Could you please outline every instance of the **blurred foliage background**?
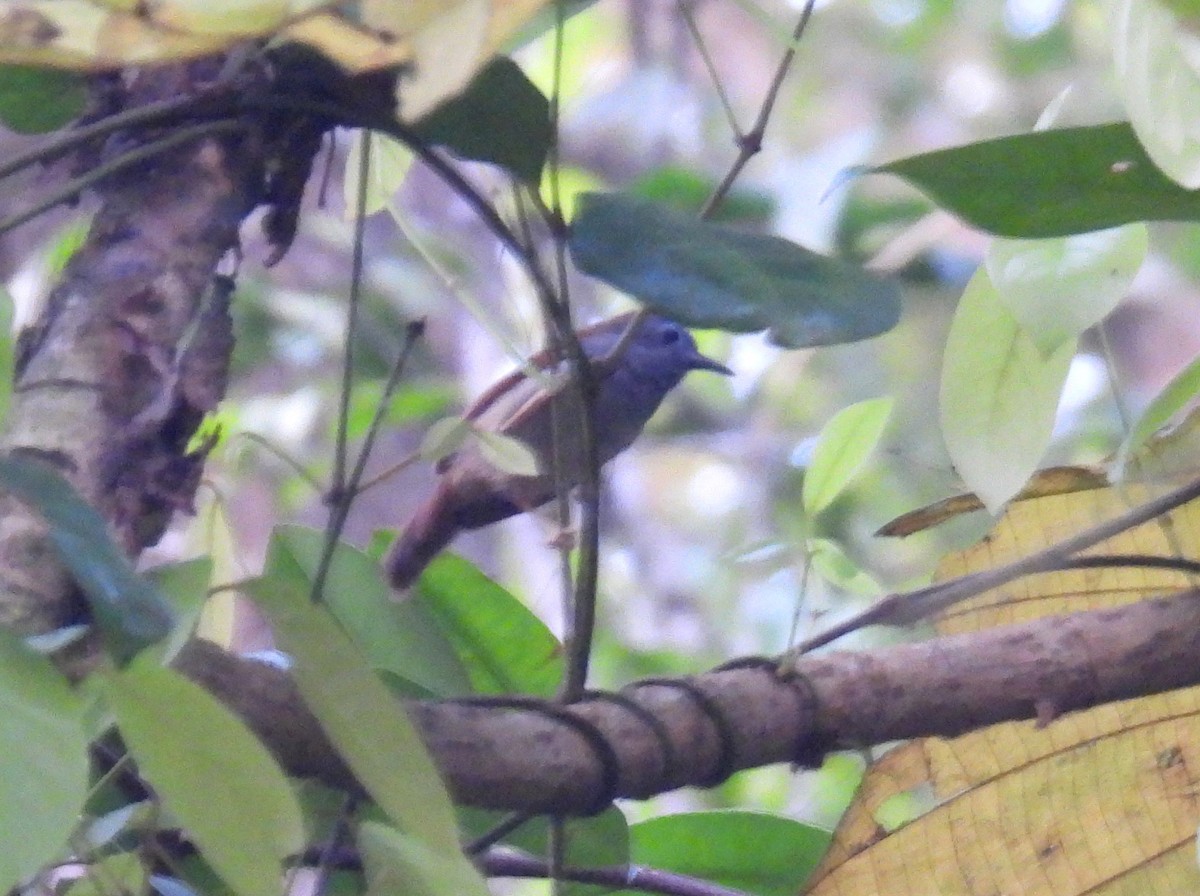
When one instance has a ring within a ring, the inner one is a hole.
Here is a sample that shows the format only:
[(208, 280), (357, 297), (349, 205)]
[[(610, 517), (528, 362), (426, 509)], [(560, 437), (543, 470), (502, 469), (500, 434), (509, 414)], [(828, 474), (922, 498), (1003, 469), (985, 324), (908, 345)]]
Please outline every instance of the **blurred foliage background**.
[[(980, 259), (988, 237), (957, 222), (896, 179), (842, 172), (920, 152), (1029, 130), (1048, 103), (1070, 87), (1060, 124), (1083, 124), (1123, 118), (1113, 93), (1102, 3), (1054, 0), (832, 0), (818, 5), (770, 123), (765, 144), (719, 212), (723, 219), (861, 261), (877, 258), (904, 280), (904, 317), (893, 333), (863, 343), (808, 351), (782, 351), (754, 335), (698, 334), (703, 350), (733, 367), (733, 379), (695, 375), (674, 393), (640, 441), (609, 466), (604, 500), (600, 619), (593, 684), (604, 688), (649, 674), (687, 674), (742, 654), (778, 653), (793, 638), (888, 591), (924, 582), (940, 554), (981, 534), (990, 522), (981, 514), (903, 541), (876, 538), (875, 530), (897, 515), (953, 493), (959, 487), (938, 430), (936, 402), (942, 347), (957, 297)], [(250, 226), (235, 308), (238, 339), (231, 392), (214, 424), (221, 432), (196, 517), (181, 520), (155, 552), (158, 559), (211, 551), (219, 564), (217, 581), (243, 578), (259, 569), (271, 527), (282, 520), (322, 526), (326, 511), (315, 483), (328, 481), (353, 233), (339, 181), (350, 135), (343, 133), (330, 151), (327, 176), (313, 180), (298, 242), (278, 266), (263, 271), (264, 248)], [(602, 0), (581, 6), (566, 24), (561, 91), (561, 189), (567, 203), (582, 189), (629, 189), (697, 209), (737, 155), (729, 115), (748, 129), (800, 13), (798, 3), (743, 0)], [(427, 317), (427, 331), (398, 395), (372, 469), (382, 471), (416, 448), (429, 424), (458, 410), (539, 339), (536, 305), (516, 266), (501, 255), (469, 209), (428, 173), (398, 154), (377, 160), (404, 183), (367, 223), (363, 313), (354, 348), (358, 373), (351, 438), (361, 437), (408, 319)], [(1193, 320), (1199, 267), (1194, 225), (1154, 225), (1151, 256), (1122, 307), (1089, 336), (1071, 371), (1048, 463), (1100, 462), (1121, 439), (1123, 416), (1143, 405), (1200, 347)], [(851, 490), (812, 520), (801, 510), (800, 489), (817, 432), (841, 407), (885, 394), (897, 400), (882, 446)], [(713, 793), (669, 794), (633, 810), (647, 814), (701, 804), (761, 806), (831, 825), (847, 799), (860, 762), (844, 756), (812, 776), (774, 768), (742, 774)], [(529, 516), (464, 537), (455, 546), (559, 627), (559, 579), (550, 518)], [(28, 321), (79, 234), (87, 206), (36, 221), (0, 244), (0, 267), (19, 322)], [(359, 497), (346, 536), (379, 551), (432, 485), (429, 465), (416, 465)], [(268, 645), (251, 611), (226, 604), (209, 612), (208, 632), (245, 650)], [(514, 57), (547, 94), (553, 83), (554, 35), (549, 31), (514, 47)], [(580, 277), (571, 286), (580, 321), (626, 308), (628, 300)], [(469, 174), (503, 204), (509, 187), (494, 168), (471, 164)], [(5, 134), (5, 153), (22, 142)]]

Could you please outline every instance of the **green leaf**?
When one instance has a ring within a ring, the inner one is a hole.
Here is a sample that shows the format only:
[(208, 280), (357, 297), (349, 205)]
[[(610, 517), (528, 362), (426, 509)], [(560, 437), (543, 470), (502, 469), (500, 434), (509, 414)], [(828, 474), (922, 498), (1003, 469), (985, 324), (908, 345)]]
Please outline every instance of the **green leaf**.
[(455, 647), (477, 692), (495, 694), (527, 694), (544, 697), (553, 696), (563, 673), (562, 647), (546, 626), (514, 596), (487, 577), (467, 561), (453, 555), (442, 554), (429, 565), (418, 582), (415, 599), (437, 618), (445, 635)]
[(45, 464), (19, 456), (0, 457), (0, 485), (37, 510), (49, 525), (51, 538), (63, 562), (83, 590), (107, 650), (118, 663), (125, 663), (145, 647), (167, 637), (174, 624), (174, 616), (169, 604), (146, 578), (139, 575), (110, 537), (104, 521), (92, 507), (84, 502), (65, 479)]
[[(413, 601), (397, 601), (383, 579), (378, 563), (365, 553), (340, 542), (335, 548), (325, 585), (323, 601), (376, 670), (388, 672), (413, 685), (425, 696), (451, 697), (471, 693), (471, 686), (467, 671), (439, 626), (439, 622), (425, 606)], [(325, 537), (323, 532), (298, 526), (280, 526), (274, 532), (273, 543), (277, 551), (286, 551), (305, 576), (310, 587), (322, 554)]]
[(816, 538), (808, 541), (808, 551), (814, 571), (827, 581), (851, 593), (866, 595), (880, 595), (883, 591), (882, 587), (871, 574), (851, 559), (837, 543), (827, 539)]
[(218, 874), (239, 896), (269, 896), (280, 893), (284, 860), (301, 849), (305, 840), (301, 813), (289, 783), (272, 756), (244, 724), (208, 692), (146, 654), (108, 678), (107, 696), (122, 736), (139, 769)]
[(378, 822), (366, 821), (359, 826), (358, 848), (362, 855), (370, 896), (445, 896), (450, 893), (465, 896), (489, 896), (487, 885), (479, 873), (457, 847), (446, 853), (430, 847), (429, 843), (414, 835), (405, 833)]
[(1192, 404), (1200, 390), (1200, 356), (1177, 374), (1159, 393), (1140, 414), (1120, 448), (1115, 466), (1118, 470), (1123, 469), (1129, 457), (1145, 444), (1150, 437), (1163, 428), (1178, 414)]
[(1015, 318), (1002, 304), (982, 267), (967, 285), (952, 322), (944, 355), (940, 393), (941, 424), (946, 444), (956, 468), (968, 486), (993, 514), (1019, 491), (1036, 468), (1049, 443), (1061, 390), (1076, 348), (1075, 340), (1068, 340), (1047, 355), (1020, 328)]
[(26, 134), (44, 133), (61, 127), (77, 117), (83, 110), (87, 96), (87, 81), (79, 74), (54, 69), (15, 65), (0, 65), (0, 122), (13, 131)]
[(169, 659), (175, 656), (192, 635), (208, 597), (208, 591), (213, 569), (213, 560), (209, 555), (188, 560), (156, 567), (147, 571), (147, 577), (152, 581), (174, 609), (175, 625), (164, 651), (164, 656)]
[(1118, 0), (1108, 6), (1115, 73), (1114, 83), (1121, 96), (1133, 127), (1149, 155), (1163, 172), (1186, 188), (1200, 188), (1200, 144), (1195, 129), (1195, 109), (1200, 99), (1200, 78), (1195, 63), (1196, 23), (1181, 21), (1178, 0), (1174, 12), (1168, 4), (1147, 0)]
[(528, 78), (517, 64), (505, 57), (497, 57), (478, 73), (464, 91), (436, 108), (419, 120), (414, 127), (416, 134), (428, 143), (444, 145), (463, 158), (496, 164), (509, 170), (528, 185), (537, 186), (553, 137), (548, 100)]
[(471, 424), (461, 417), (447, 417), (437, 421), (428, 428), (419, 449), (420, 457), (424, 460), (435, 462), (459, 449), (472, 432)]
[(265, 576), (248, 584), (246, 590), (268, 616), (279, 647), (295, 659), (291, 674), (304, 700), (343, 759), (380, 808), (406, 832), (421, 838), (435, 853), (459, 852), (456, 824), (449, 797), (435, 767), (401, 702), (392, 695), (327, 611), (309, 600), (309, 580), (284, 543), (275, 537), (269, 545)]
[(88, 752), (83, 703), (50, 661), (31, 650), (8, 632), (0, 629), (0, 714), (4, 721), (0, 728), (0, 843), (0, 888), (6, 892), (45, 864), (59, 856), (81, 812), (87, 794)]
[(809, 517), (814, 516), (830, 505), (859, 472), (881, 439), (894, 405), (893, 398), (886, 397), (860, 402), (844, 409), (837, 414), (823, 427), (818, 439), (811, 463), (805, 473), (803, 488), (803, 506)]
[(1127, 122), (1095, 126), (1050, 130), (992, 140), (906, 158), (870, 170), (902, 176), (944, 208), (980, 228), (1002, 236), (1025, 238), (1055, 237), (1103, 229), (1135, 221), (1164, 220), (1200, 220), (1200, 193), (1185, 189), (1162, 173), (1151, 160)]
[(489, 431), (480, 427), (472, 427), (474, 437), (478, 439), (481, 456), (492, 466), (505, 473), (520, 476), (537, 476), (540, 471), (538, 458), (535, 452), (525, 443), (518, 439), (499, 433)]
[(724, 226), (706, 223), (645, 200), (614, 194), (588, 193), (581, 197), (568, 244), (578, 269), (629, 293), (655, 311), (688, 325), (740, 332), (767, 329), (770, 339), (779, 345), (796, 348), (847, 342), (879, 335), (895, 325), (901, 308), (896, 284), (856, 267), (818, 254), (777, 237), (741, 232)]
[(712, 811), (661, 816), (630, 826), (631, 858), (634, 863), (697, 877), (759, 896), (793, 896), (811, 873), (829, 845), (830, 835), (827, 831), (774, 815), (740, 811)]
[(1126, 294), (1145, 257), (1149, 245), (1146, 224), (1139, 223), (1073, 236), (1039, 240), (994, 240), (986, 255), (985, 266), (1000, 299), (1012, 313), (1026, 334), (1047, 354), (1067, 340), (1077, 337), (1106, 317)]

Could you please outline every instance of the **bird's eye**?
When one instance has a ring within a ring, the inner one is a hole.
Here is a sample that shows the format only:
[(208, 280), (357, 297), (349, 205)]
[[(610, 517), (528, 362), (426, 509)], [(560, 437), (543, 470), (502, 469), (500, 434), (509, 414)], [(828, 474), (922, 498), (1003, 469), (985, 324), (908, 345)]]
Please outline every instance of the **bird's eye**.
[(681, 338), (681, 333), (679, 329), (675, 328), (671, 328), (664, 331), (661, 336), (661, 341), (663, 345), (670, 345), (678, 342)]

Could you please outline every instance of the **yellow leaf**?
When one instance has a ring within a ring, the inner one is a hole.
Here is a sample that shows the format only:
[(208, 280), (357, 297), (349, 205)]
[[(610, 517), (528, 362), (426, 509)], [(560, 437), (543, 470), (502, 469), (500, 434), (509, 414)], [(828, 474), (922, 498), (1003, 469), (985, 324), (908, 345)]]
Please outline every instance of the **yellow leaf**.
[[(1070, 713), (1040, 729), (1031, 721), (994, 725), (957, 738), (915, 740), (891, 752), (868, 771), (856, 799), (841, 822), (811, 894), (847, 896), (1004, 893), (1037, 896), (1200, 892), (1194, 845), (1200, 814), (1195, 769), (1200, 768), (1200, 687)], [(955, 606), (938, 623), (939, 633), (959, 633), (1080, 610), (1114, 606), (1191, 587), (1185, 574), (1163, 569), (1091, 568), (1033, 577)], [(1001, 565), (1121, 513), (1150, 497), (1143, 486), (1068, 491), (1013, 503), (987, 539), (946, 559), (938, 572), (943, 579)], [(1190, 504), (1172, 513), (1168, 522), (1154, 521), (1094, 547), (1090, 554), (1196, 555), (1200, 546), (1200, 508)], [(889, 834), (883, 831), (875, 814), (898, 795), (924, 791), (934, 795), (934, 808)], [(1068, 475), (1057, 483), (1070, 489), (1081, 483)]]
[(354, 74), (369, 70), (403, 65), (412, 59), (412, 46), (405, 40), (390, 36), (382, 36), (333, 14), (323, 13), (303, 18), (285, 27), (280, 34), (284, 38), (308, 45), (322, 53), (348, 72)]
[(155, 28), (147, 19), (133, 13), (80, 0), (13, 0), (0, 8), (0, 63), (34, 65), (85, 70), (97, 70), (158, 61), (187, 58), (216, 51), (229, 41), (228, 36), (192, 34)]

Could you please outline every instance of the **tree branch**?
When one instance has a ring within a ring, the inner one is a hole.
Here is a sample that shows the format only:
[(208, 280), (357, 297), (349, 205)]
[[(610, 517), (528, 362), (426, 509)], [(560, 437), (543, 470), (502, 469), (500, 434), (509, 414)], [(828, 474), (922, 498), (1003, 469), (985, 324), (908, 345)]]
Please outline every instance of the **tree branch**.
[[(802, 656), (782, 672), (770, 660), (750, 661), (678, 682), (636, 682), (621, 691), (622, 700), (597, 699), (545, 712), (529, 704), (430, 702), (408, 706), (456, 802), (485, 808), (576, 815), (597, 805), (601, 797), (643, 798), (685, 786), (710, 786), (737, 770), (784, 762), (815, 767), (827, 752), (922, 736), (952, 736), (997, 722), (1030, 719), (1044, 725), (1063, 713), (1200, 683), (1200, 602), (1193, 590), (1175, 596), (877, 650)], [(285, 671), (232, 656), (210, 644), (195, 641), (178, 657), (177, 668), (210, 689), (246, 720), (291, 773), (318, 777), (339, 787), (354, 781), (299, 700)], [(606, 795), (604, 770), (589, 739), (554, 716), (565, 711), (592, 729), (611, 747), (618, 769), (615, 789)]]

